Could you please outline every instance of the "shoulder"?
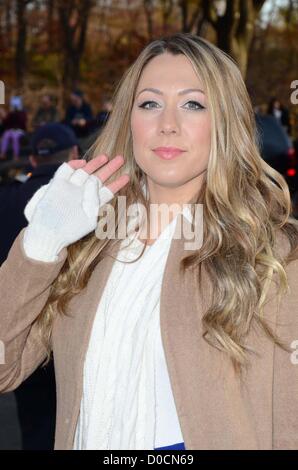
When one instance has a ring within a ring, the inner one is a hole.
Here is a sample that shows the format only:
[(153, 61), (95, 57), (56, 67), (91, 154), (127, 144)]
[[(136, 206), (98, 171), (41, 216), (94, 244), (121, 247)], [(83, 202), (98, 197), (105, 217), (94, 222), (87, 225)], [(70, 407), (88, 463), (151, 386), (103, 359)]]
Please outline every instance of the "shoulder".
[(290, 337), (294, 334), (298, 340), (298, 246), (292, 248), (288, 236), (283, 231), (279, 230), (276, 237), (275, 249), (283, 262), (287, 280), (287, 291), (282, 295), (278, 310), (278, 328)]
[[(294, 241), (296, 237), (293, 248), (291, 244), (289, 237), (282, 229), (278, 229), (275, 233), (275, 241), (273, 249), (274, 254), (275, 254), (287, 265), (294, 262), (298, 260), (298, 235), (292, 237)], [(297, 224), (297, 231), (298, 229), (298, 222)]]
[(279, 229), (276, 233), (275, 244), (273, 248), (273, 251), (277, 258), (282, 264), (286, 274), (287, 290), (282, 295), (278, 317), (280, 318), (286, 319), (286, 321), (294, 322), (297, 331), (298, 325), (298, 246), (292, 246), (289, 238), (283, 230)]
[(275, 253), (283, 257), (287, 256), (288, 252), (289, 252), (290, 246), (288, 238), (284, 232), (280, 229), (278, 229), (275, 233), (275, 240), (274, 249)]

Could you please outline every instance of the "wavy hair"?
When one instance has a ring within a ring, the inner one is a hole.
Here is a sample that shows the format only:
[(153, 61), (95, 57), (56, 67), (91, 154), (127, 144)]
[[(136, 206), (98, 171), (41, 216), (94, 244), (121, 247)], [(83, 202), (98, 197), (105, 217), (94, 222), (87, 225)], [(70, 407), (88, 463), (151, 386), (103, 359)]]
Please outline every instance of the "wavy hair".
[[(277, 276), (279, 298), (288, 288), (285, 266), (292, 259), (297, 258), (298, 222), (292, 215), (292, 205), (288, 186), (284, 178), (264, 161), (260, 154), (260, 141), (250, 98), (238, 66), (230, 56), (208, 41), (190, 33), (178, 33), (151, 41), (126, 71), (118, 84), (112, 97), (113, 107), (107, 122), (85, 157), (88, 161), (103, 152), (111, 158), (119, 154), (124, 156), (125, 163), (105, 184), (109, 183), (124, 173), (130, 173), (130, 182), (118, 192), (126, 198), (128, 205), (139, 201), (149, 209), (148, 202), (144, 197), (141, 187), (141, 180), (144, 175), (134, 159), (130, 123), (130, 117), (137, 87), (143, 68), (153, 58), (166, 52), (174, 55), (183, 54), (188, 58), (201, 81), (208, 99), (211, 121), (211, 150), (205, 178), (195, 202), (203, 204), (204, 227), (203, 232), (204, 243), (200, 249), (182, 259), (180, 266), (181, 272), (191, 268), (197, 280), (198, 290), (201, 285), (201, 269), (203, 265), (212, 280), (212, 302), (202, 319), (205, 340), (229, 355), (236, 370), (248, 364), (248, 349), (245, 345), (245, 338), (251, 326), (256, 324), (273, 341), (281, 347), (286, 348), (263, 317), (263, 309), (271, 283)], [(51, 354), (51, 338), (53, 322), (57, 314), (67, 314), (67, 306), (71, 298), (85, 287), (97, 263), (106, 255), (116, 240), (100, 239), (93, 232), (68, 247), (66, 260), (59, 274), (51, 287), (48, 299), (36, 321), (48, 352), (47, 363)], [(287, 257), (282, 255), (277, 248), (278, 231), (286, 238), (289, 248)], [(116, 196), (111, 202), (118, 220), (118, 201)]]

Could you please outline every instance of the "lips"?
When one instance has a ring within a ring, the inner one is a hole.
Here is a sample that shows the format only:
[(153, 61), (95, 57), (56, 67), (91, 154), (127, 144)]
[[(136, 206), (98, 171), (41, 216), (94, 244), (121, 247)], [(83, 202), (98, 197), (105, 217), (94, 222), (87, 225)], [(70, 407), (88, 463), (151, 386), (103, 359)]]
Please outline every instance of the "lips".
[(178, 148), (170, 147), (158, 147), (160, 148), (153, 149), (154, 153), (158, 155), (160, 157), (164, 159), (170, 159), (174, 158), (184, 152), (184, 150)]

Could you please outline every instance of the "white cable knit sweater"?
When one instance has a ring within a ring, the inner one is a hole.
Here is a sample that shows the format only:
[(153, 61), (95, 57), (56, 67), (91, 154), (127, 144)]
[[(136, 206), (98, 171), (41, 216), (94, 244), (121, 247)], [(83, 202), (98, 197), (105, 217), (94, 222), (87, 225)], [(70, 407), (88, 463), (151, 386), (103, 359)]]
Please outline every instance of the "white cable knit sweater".
[[(133, 245), (119, 253), (105, 288), (94, 322), (84, 368), (84, 386), (79, 419), (77, 425), (74, 449), (107, 449), (146, 450), (182, 442), (183, 440), (177, 416), (162, 345), (160, 327), (159, 304), (162, 278), (175, 225), (175, 218), (151, 246), (147, 247), (140, 260), (131, 264), (124, 264), (117, 260), (135, 259), (140, 252), (143, 244), (135, 238)], [(122, 246), (128, 244), (126, 239)]]

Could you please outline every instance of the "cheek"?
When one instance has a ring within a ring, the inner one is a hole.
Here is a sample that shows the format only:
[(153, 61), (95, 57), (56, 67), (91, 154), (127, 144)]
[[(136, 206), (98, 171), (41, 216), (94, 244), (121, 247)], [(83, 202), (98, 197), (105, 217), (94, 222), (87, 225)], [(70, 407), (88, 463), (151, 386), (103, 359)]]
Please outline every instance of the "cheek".
[(210, 123), (208, 119), (204, 120), (202, 120), (198, 123), (189, 125), (187, 133), (189, 138), (189, 141), (193, 144), (197, 146), (204, 147), (208, 147), (210, 146), (211, 134), (211, 128)]
[(135, 145), (142, 144), (146, 138), (146, 137), (150, 131), (150, 128), (152, 128), (152, 124), (151, 126), (150, 123), (146, 122), (146, 120), (136, 116), (133, 113), (131, 120), (131, 128), (133, 140)]
[(134, 157), (136, 161), (143, 170), (146, 170), (151, 161), (150, 154), (150, 149), (155, 139), (153, 138), (154, 130), (152, 125), (145, 119), (137, 118), (132, 116), (131, 121), (131, 126), (132, 138)]
[(202, 169), (207, 167), (209, 159), (211, 146), (211, 127), (210, 123), (208, 119), (204, 120), (201, 120), (199, 124), (193, 125), (189, 125), (187, 135), (188, 135), (189, 155), (189, 168), (193, 168), (194, 171), (201, 171)]

